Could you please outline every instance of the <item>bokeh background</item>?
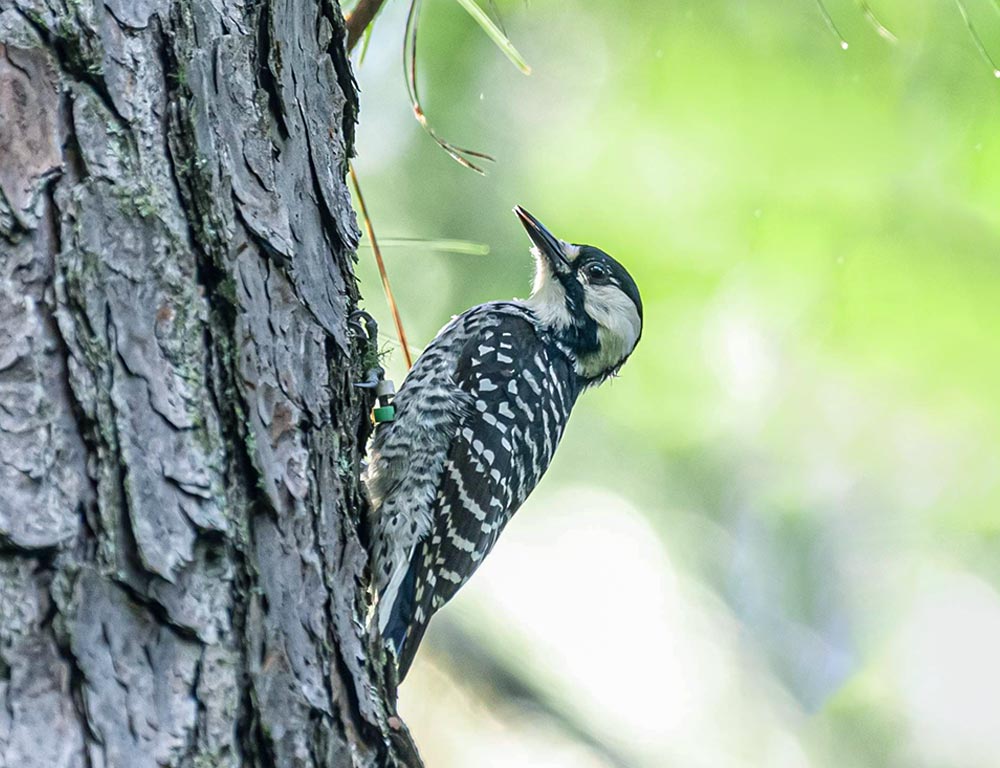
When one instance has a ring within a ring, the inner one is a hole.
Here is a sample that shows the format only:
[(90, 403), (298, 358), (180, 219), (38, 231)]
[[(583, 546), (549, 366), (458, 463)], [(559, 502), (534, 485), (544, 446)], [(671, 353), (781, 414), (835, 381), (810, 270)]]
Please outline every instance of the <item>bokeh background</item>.
[[(473, 580), (434, 621), (399, 706), (433, 768), (657, 766), (898, 766), (930, 768), (1000, 766), (1000, 87), (952, 0), (830, 0), (825, 4), (849, 47), (843, 48), (812, 0), (674, 0), (498, 2), (505, 28), (534, 71), (526, 78), (511, 65), (454, 0), (426, 0), (419, 30), (420, 82), (428, 118), (444, 137), (496, 156), (485, 179), (455, 164), (416, 126), (406, 97), (402, 61), (405, 0), (388, 0), (357, 75), (363, 94), (356, 167), (380, 237), (455, 238), (490, 245), (490, 255), (455, 255), (417, 245), (384, 250), (412, 346), (424, 347), (449, 317), (478, 302), (527, 294), (532, 269), (526, 237), (509, 209), (520, 202), (565, 239), (599, 245), (627, 265), (641, 287), (645, 308), (644, 338), (619, 379), (581, 398), (553, 466)], [(1000, 14), (994, 0), (965, 0), (983, 45), (1000, 57)], [(392, 331), (371, 253), (362, 247), (358, 263), (367, 307)], [(878, 34), (865, 11), (873, 11), (898, 40)], [(399, 348), (390, 346), (394, 379), (404, 377)]]

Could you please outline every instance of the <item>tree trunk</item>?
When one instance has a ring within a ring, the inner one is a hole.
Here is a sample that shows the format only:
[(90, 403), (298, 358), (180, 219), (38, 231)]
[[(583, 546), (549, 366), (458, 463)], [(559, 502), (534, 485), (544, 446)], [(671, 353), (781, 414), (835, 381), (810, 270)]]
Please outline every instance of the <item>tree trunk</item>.
[(346, 323), (358, 297), (351, 260), (359, 235), (344, 180), (358, 105), (340, 8), (333, 0), (0, 0), (0, 767), (21, 768), (200, 766), (367, 766), (418, 763), (386, 697), (364, 633), (366, 552), (359, 531), (364, 502), (357, 480), (369, 405), (351, 383), (361, 378), (365, 343)]

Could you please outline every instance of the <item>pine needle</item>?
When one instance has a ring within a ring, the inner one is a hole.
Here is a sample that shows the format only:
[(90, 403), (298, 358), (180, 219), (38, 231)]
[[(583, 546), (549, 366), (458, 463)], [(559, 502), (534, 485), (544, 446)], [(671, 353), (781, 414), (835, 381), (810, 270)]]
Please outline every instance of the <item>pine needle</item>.
[[(487, 0), (491, 17), (495, 19), (497, 25), (505, 36), (507, 36), (507, 32), (503, 23), (502, 17), (496, 4), (495, 0)], [(1000, 2), (1000, 0), (993, 0), (996, 2)]]
[(521, 72), (527, 75), (531, 73), (531, 68), (513, 45), (504, 32), (474, 0), (456, 0), (472, 17), (482, 28), (494, 43)]
[(961, 0), (955, 0), (957, 6), (975, 46), (982, 58), (988, 63), (992, 70), (994, 77), (1000, 78), (1000, 70), (986, 48), (981, 38), (975, 28), (964, 4)]
[(366, 28), (363, 36), (361, 52), (359, 58), (358, 67), (362, 66), (366, 57), (372, 37), (374, 25), (374, 19)]
[(816, 0), (816, 4), (827, 27), (839, 41), (842, 50), (848, 50), (849, 44), (840, 32), (837, 26), (822, 0)]
[(487, 244), (455, 239), (392, 238), (381, 238), (379, 242), (380, 247), (398, 247), (412, 249), (428, 250), (466, 255), (484, 256), (489, 254), (490, 249)]
[(873, 28), (881, 37), (889, 42), (894, 44), (898, 42), (898, 38), (882, 23), (874, 13), (869, 4), (864, 0), (858, 0), (858, 5), (866, 19)]
[(391, 287), (388, 276), (371, 220), (361, 191), (357, 175), (353, 165), (349, 163), (349, 173), (357, 199), (368, 238), (375, 256), (378, 269), (386, 296), (387, 301), (408, 370), (413, 363), (411, 354), (397, 305)]
[(404, 66), (406, 77), (407, 90), (414, 116), (430, 137), (458, 163), (484, 176), (486, 172), (472, 159), (491, 161), (495, 160), (491, 156), (477, 151), (459, 147), (439, 137), (429, 124), (420, 102), (417, 85), (417, 67), (416, 50), (421, 0), (411, 0), (404, 36)]

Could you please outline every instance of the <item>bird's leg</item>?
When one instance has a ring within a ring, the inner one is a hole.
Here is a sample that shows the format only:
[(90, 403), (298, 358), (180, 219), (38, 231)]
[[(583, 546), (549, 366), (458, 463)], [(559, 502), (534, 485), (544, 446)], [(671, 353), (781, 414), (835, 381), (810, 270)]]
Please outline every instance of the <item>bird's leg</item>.
[(366, 365), (365, 377), (362, 381), (353, 383), (355, 387), (367, 390), (374, 390), (373, 415), (375, 423), (394, 421), (395, 411), (392, 401), (395, 395), (394, 383), (390, 380), (385, 379), (385, 370), (378, 362), (377, 339), (377, 323), (371, 315), (362, 310), (356, 310), (348, 317), (348, 322), (353, 331), (366, 340), (366, 351), (362, 354)]
[(363, 389), (374, 389), (384, 374), (384, 370), (380, 366), (369, 368), (366, 373), (366, 377), (362, 380), (358, 382), (354, 382), (355, 387)]
[[(349, 332), (357, 344), (357, 365), (351, 375), (356, 378), (353, 384), (358, 391), (362, 401), (361, 413), (357, 427), (358, 444), (363, 451), (373, 428), (371, 413), (376, 403), (376, 389), (384, 379), (384, 370), (379, 363), (378, 346), (378, 325), (372, 316), (363, 310), (355, 310), (349, 314), (347, 321)], [(358, 470), (364, 471), (364, 458)]]
[(374, 318), (366, 311), (358, 309), (350, 313), (348, 317), (348, 326), (362, 345), (362, 362), (364, 366), (364, 378), (360, 381), (355, 382), (353, 386), (364, 389), (374, 389), (384, 376), (384, 370), (378, 362), (378, 325)]

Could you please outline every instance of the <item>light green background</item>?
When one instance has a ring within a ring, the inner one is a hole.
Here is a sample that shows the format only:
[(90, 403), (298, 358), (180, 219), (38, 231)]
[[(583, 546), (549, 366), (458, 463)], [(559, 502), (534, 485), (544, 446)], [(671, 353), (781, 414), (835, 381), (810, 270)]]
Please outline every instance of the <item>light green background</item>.
[[(420, 31), (420, 81), (429, 120), (444, 137), (497, 157), (484, 179), (456, 165), (415, 125), (405, 93), (401, 58), (404, 0), (389, 0), (358, 76), (363, 96), (356, 165), (378, 233), (387, 237), (460, 238), (489, 244), (489, 256), (460, 256), (396, 247), (385, 255), (412, 345), (423, 347), (450, 316), (485, 300), (526, 295), (532, 275), (527, 239), (509, 208), (520, 202), (565, 239), (599, 245), (624, 263), (640, 285), (645, 307), (645, 335), (619, 379), (581, 399), (551, 470), (464, 592), (436, 619), (400, 703), (427, 761), (436, 768), (614, 765), (612, 758), (487, 686), (464, 683), (463, 657), (435, 642), (435, 625), (454, 622), (543, 690), (571, 721), (634, 766), (928, 766), (1000, 766), (1000, 114), (1000, 83), (977, 51), (954, 1), (877, 0), (870, 5), (899, 41), (879, 37), (856, 2), (828, 0), (827, 6), (850, 47), (843, 51), (812, 1), (500, 2), (505, 27), (534, 72), (520, 75), (454, 1), (426, 0)], [(993, 0), (967, 0), (968, 11), (986, 47), (1000, 57), (1000, 15)], [(367, 306), (391, 329), (370, 251), (361, 249), (359, 268)]]

